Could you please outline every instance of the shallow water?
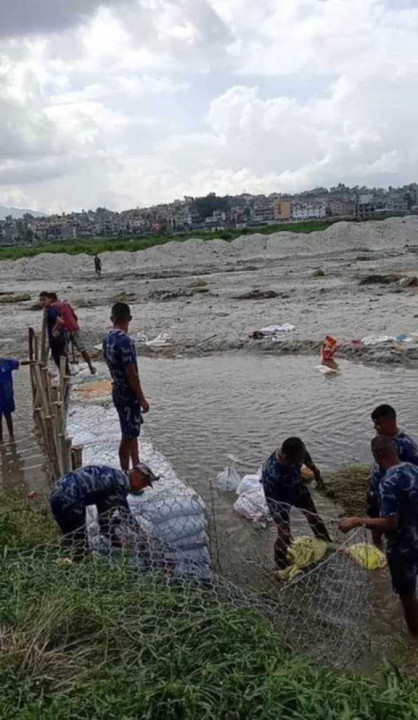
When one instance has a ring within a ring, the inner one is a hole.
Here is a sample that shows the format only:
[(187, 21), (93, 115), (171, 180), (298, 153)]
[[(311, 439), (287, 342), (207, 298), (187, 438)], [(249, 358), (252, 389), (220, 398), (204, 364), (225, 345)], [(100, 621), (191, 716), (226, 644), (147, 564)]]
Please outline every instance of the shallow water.
[(386, 401), (393, 404), (398, 412), (400, 425), (413, 434), (418, 428), (416, 405), (416, 385), (417, 371), (399, 367), (379, 368), (341, 361), (339, 375), (329, 378), (318, 372), (316, 358), (309, 356), (294, 356), (280, 357), (231, 353), (192, 359), (160, 360), (140, 359), (140, 371), (145, 392), (150, 399), (151, 410), (146, 419), (146, 429), (156, 447), (166, 454), (178, 472), (204, 495), (209, 481), (228, 463), (228, 454), (232, 454), (241, 460), (245, 471), (254, 471), (287, 436), (298, 435), (303, 438), (318, 465), (325, 469), (348, 463), (370, 461), (369, 443), (374, 434), (370, 414), (376, 405)]
[(3, 443), (0, 443), (0, 488), (4, 490), (23, 490), (28, 491), (32, 490), (43, 491), (47, 489), (47, 476), (43, 453), (35, 436), (33, 419), (32, 400), (28, 367), (24, 367), (14, 373), (14, 382), (16, 410), (13, 416), (15, 441), (10, 441), (5, 423), (3, 419)]
[[(325, 470), (344, 464), (371, 461), (369, 445), (374, 433), (369, 414), (378, 403), (389, 402), (397, 408), (401, 425), (414, 435), (417, 418), (415, 403), (416, 371), (403, 368), (378, 368), (341, 361), (341, 374), (328, 378), (317, 370), (317, 358), (310, 356), (277, 357), (230, 353), (193, 359), (162, 360), (140, 359), (140, 374), (151, 406), (145, 428), (155, 447), (164, 452), (177, 474), (191, 484), (207, 502), (216, 520), (217, 551), (222, 573), (242, 585), (258, 589), (269, 580), (273, 564), (274, 529), (260, 530), (236, 514), (232, 508), (236, 495), (219, 494), (210, 487), (216, 488), (216, 476), (228, 462), (228, 453), (243, 461), (238, 467), (240, 473), (254, 472), (267, 457), (287, 436), (298, 435), (303, 438), (317, 464)], [(341, 510), (325, 497), (314, 493), (317, 507), (327, 524), (332, 536), (336, 536), (336, 518)], [(296, 533), (306, 533), (307, 526), (301, 516), (291, 522)]]

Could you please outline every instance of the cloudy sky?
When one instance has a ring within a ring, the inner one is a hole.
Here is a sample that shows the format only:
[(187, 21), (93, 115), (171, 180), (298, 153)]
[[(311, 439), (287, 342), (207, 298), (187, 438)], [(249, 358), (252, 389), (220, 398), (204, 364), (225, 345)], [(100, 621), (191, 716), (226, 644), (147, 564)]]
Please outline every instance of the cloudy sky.
[(418, 180), (418, 0), (0, 0), (0, 205), (22, 206), (45, 211), (64, 211), (105, 206), (114, 209), (142, 206), (189, 195), (302, 190), (317, 185), (329, 186), (341, 181), (351, 184), (395, 185)]

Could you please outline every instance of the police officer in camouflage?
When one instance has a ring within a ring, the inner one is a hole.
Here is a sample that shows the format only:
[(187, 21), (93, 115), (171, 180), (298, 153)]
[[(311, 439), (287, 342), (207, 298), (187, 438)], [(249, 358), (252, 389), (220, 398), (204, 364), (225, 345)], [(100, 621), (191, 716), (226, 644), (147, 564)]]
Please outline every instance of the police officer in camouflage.
[(416, 596), (416, 584), (418, 572), (418, 467), (410, 463), (400, 461), (398, 447), (395, 438), (379, 435), (372, 440), (372, 453), (381, 473), (381, 478), (376, 488), (377, 506), (375, 517), (354, 517), (341, 519), (339, 529), (343, 532), (363, 526), (371, 530), (374, 543), (378, 546), (382, 546), (382, 535), (386, 540), (386, 553), (394, 591), (399, 597), (403, 607), (405, 619), (410, 633), (418, 637), (418, 600)]
[(144, 395), (139, 377), (135, 344), (128, 334), (129, 325), (132, 319), (130, 309), (126, 303), (118, 302), (112, 306), (111, 317), (113, 327), (103, 341), (103, 356), (108, 366), (113, 382), (112, 396), (115, 407), (118, 413), (122, 436), (119, 449), (120, 467), (127, 472), (130, 465), (135, 466), (139, 461), (138, 437), (139, 437), (143, 420), (143, 414), (148, 412), (149, 405)]
[(115, 509), (122, 510), (125, 515), (131, 515), (127, 499), (128, 493), (137, 494), (158, 479), (147, 465), (139, 462), (134, 468), (127, 472), (108, 466), (87, 466), (68, 473), (58, 479), (50, 495), (50, 504), (53, 515), (62, 532), (70, 544), (83, 554), (88, 548), (86, 532), (86, 506), (96, 505), (98, 513), (101, 532), (108, 537), (113, 545), (118, 545), (110, 520), (111, 511)]

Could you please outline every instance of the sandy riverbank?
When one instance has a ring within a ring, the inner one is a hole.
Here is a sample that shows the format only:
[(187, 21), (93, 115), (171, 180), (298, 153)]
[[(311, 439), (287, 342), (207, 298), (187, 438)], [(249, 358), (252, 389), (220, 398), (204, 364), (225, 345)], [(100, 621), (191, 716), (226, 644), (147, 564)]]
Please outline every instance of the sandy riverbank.
[[(77, 307), (87, 344), (92, 348), (99, 343), (109, 324), (109, 308), (115, 300), (124, 298), (131, 304), (134, 318), (132, 332), (143, 332), (151, 339), (163, 331), (172, 335), (174, 352), (195, 354), (232, 349), (266, 349), (275, 352), (316, 352), (324, 333), (331, 333), (342, 341), (344, 356), (360, 356), (365, 360), (399, 361), (404, 359), (413, 360), (418, 353), (409, 345), (372, 347), (360, 353), (350, 342), (373, 333), (393, 335), (414, 332), (418, 329), (417, 287), (401, 287), (397, 278), (414, 275), (418, 270), (418, 218), (411, 217), (359, 224), (338, 223), (324, 231), (303, 235), (288, 233), (245, 236), (231, 242), (193, 240), (165, 245), (134, 253), (119, 252), (102, 254), (104, 277), (99, 281), (94, 276), (91, 258), (85, 256), (45, 255), (0, 263), (1, 293), (26, 292), (32, 300), (13, 304), (0, 304), (0, 319), (2, 330), (1, 353), (25, 355), (26, 328), (31, 325), (40, 327), (41, 315), (31, 310), (40, 290), (53, 289)], [(263, 343), (249, 339), (252, 332), (264, 326), (283, 322), (292, 323), (296, 329), (279, 344)], [(386, 282), (361, 283), (370, 275), (387, 275)], [(259, 295), (266, 292), (272, 297), (254, 299), (254, 290)]]

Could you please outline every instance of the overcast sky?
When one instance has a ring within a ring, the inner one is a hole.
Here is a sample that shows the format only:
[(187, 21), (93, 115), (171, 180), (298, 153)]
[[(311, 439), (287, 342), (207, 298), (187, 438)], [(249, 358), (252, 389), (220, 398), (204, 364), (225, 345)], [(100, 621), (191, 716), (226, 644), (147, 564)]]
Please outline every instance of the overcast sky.
[(295, 191), (342, 181), (348, 184), (397, 185), (418, 180), (418, 0), (106, 0), (0, 0), (0, 205), (23, 206), (45, 211), (65, 211), (102, 206), (117, 209), (148, 205), (186, 195)]

